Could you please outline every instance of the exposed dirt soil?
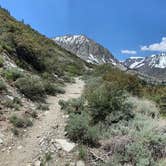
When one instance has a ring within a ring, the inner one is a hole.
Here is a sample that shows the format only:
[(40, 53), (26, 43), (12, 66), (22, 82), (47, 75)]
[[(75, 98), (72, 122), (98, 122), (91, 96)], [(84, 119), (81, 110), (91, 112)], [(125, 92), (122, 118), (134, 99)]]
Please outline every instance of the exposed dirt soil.
[[(14, 145), (8, 145), (8, 147), (1, 149), (0, 154), (0, 166), (30, 166), (34, 164), (36, 159), (42, 152), (40, 142), (41, 144), (41, 139), (43, 139), (50, 135), (51, 132), (53, 132), (54, 139), (66, 139), (65, 137), (65, 133), (64, 129), (66, 124), (67, 117), (60, 108), (61, 107), (57, 104), (60, 99), (67, 100), (71, 98), (77, 98), (81, 96), (82, 91), (84, 87), (84, 83), (81, 79), (76, 79), (76, 83), (72, 84), (67, 84), (65, 88), (66, 93), (62, 95), (59, 95), (55, 97), (51, 96), (48, 97), (47, 101), (50, 105), (50, 110), (43, 113), (43, 115), (38, 118), (40, 119), (35, 121), (33, 127), (28, 129), (26, 133), (27, 134), (22, 137), (17, 139), (13, 144)], [(58, 162), (53, 164), (56, 165), (63, 165), (63, 157), (59, 156), (59, 160), (55, 160)]]

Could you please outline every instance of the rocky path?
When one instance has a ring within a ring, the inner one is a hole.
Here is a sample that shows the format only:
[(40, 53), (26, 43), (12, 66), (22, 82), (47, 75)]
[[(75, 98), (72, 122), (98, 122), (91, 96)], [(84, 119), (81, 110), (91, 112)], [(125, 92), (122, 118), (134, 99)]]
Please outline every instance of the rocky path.
[[(65, 132), (64, 130), (66, 123), (67, 116), (61, 111), (60, 107), (58, 104), (59, 99), (67, 100), (71, 98), (76, 98), (80, 97), (81, 94), (84, 86), (84, 82), (82, 80), (76, 79), (76, 83), (74, 84), (67, 84), (66, 89), (65, 87), (66, 93), (62, 95), (58, 95), (57, 97), (48, 97), (47, 101), (50, 105), (50, 110), (45, 112), (43, 116), (42, 115), (38, 121), (37, 119), (33, 126), (33, 127), (28, 130), (26, 136), (25, 136), (17, 141), (12, 147), (8, 147), (8, 150), (2, 151), (0, 153), (0, 166), (40, 166), (40, 159), (38, 158), (42, 157), (43, 153), (50, 152), (55, 156), (56, 153), (57, 157), (57, 158), (53, 160), (51, 165), (60, 166), (60, 165), (64, 165), (63, 162), (63, 158), (66, 152), (67, 151), (71, 149), (74, 144), (67, 144), (65, 136)], [(59, 145), (65, 143), (68, 149), (65, 150)], [(59, 153), (59, 149), (63, 151), (63, 153)]]

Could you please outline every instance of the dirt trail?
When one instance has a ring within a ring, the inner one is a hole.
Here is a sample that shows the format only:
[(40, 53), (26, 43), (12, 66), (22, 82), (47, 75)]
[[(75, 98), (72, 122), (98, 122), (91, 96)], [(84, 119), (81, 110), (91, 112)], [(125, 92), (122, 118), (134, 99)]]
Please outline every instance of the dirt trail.
[(166, 122), (165, 118), (160, 118), (158, 122), (159, 127), (162, 128), (162, 127), (166, 126)]
[(48, 97), (47, 101), (50, 105), (50, 110), (44, 113), (44, 115), (40, 117), (40, 119), (35, 121), (35, 122), (32, 128), (31, 128), (27, 131), (27, 135), (20, 140), (20, 139), (16, 142), (14, 146), (13, 145), (11, 150), (9, 147), (10, 151), (11, 152), (8, 151), (0, 152), (0, 166), (27, 166), (31, 165), (32, 161), (35, 157), (35, 156), (39, 154), (40, 148), (39, 144), (39, 140), (45, 136), (53, 128), (57, 128), (56, 131), (56, 139), (60, 138), (60, 139), (64, 138), (65, 117), (58, 104), (59, 99), (67, 100), (71, 98), (76, 98), (80, 97), (81, 94), (84, 86), (84, 82), (82, 80), (76, 79), (76, 83), (74, 84), (67, 84), (66, 89), (65, 87), (66, 93), (62, 95), (58, 95), (57, 97)]

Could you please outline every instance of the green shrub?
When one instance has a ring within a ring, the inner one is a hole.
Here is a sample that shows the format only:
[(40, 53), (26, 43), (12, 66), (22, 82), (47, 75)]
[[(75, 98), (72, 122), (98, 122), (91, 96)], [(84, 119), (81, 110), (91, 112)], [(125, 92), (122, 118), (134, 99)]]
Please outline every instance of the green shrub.
[(32, 111), (31, 115), (33, 119), (34, 118), (37, 118), (38, 116), (37, 112), (36, 111)]
[(15, 110), (19, 110), (20, 109), (20, 105), (14, 102), (16, 101), (9, 99), (5, 101), (4, 104), (6, 107), (11, 108)]
[(70, 115), (67, 126), (66, 125), (67, 136), (72, 140), (76, 142), (82, 143), (90, 145), (94, 145), (97, 144), (99, 137), (98, 133), (99, 133), (98, 129), (95, 127), (90, 127), (89, 123), (89, 119), (87, 114), (85, 113), (81, 113), (83, 114), (70, 114)]
[(124, 149), (118, 149), (121, 151), (116, 152), (115, 151), (111, 158), (111, 160), (104, 166), (116, 166), (114, 165), (120, 166), (127, 165), (142, 166), (151, 166), (155, 165), (155, 163), (153, 159), (149, 150), (142, 144), (137, 143), (134, 143), (127, 145), (125, 148), (125, 152), (122, 152)]
[(135, 140), (139, 140), (139, 142), (146, 146), (146, 148), (150, 151), (152, 156), (154, 160), (157, 160), (162, 158), (166, 156), (166, 153), (164, 149), (166, 148), (166, 135), (163, 133), (161, 131), (158, 126), (158, 124), (156, 120), (141, 114), (137, 114), (139, 115), (136, 115), (134, 120), (131, 123), (130, 127), (130, 131), (129, 135), (131, 135), (134, 139)]
[(52, 155), (51, 157), (52, 153), (50, 152), (46, 153), (45, 154), (45, 159), (46, 161), (50, 161), (52, 159)]
[(12, 133), (16, 136), (19, 136), (19, 130), (18, 129), (14, 127), (15, 128), (11, 128)]
[(58, 103), (61, 107), (62, 110), (66, 110), (69, 104), (68, 105), (68, 101), (60, 100), (59, 99)]
[(61, 87), (59, 86), (55, 86), (55, 88), (54, 89), (57, 94), (65, 94), (65, 90)]
[(27, 127), (32, 126), (32, 121), (30, 119), (24, 118), (20, 118), (15, 115), (12, 115), (10, 118), (10, 122), (16, 127), (20, 128), (24, 128)]
[(79, 159), (84, 160), (86, 160), (87, 156), (87, 150), (85, 146), (81, 145), (80, 145), (78, 149), (79, 154), (77, 155), (79, 155)]
[(8, 90), (7, 89), (7, 88), (4, 82), (5, 81), (0, 80), (0, 92)]
[(67, 101), (61, 100), (59, 100), (59, 105), (62, 107), (60, 108), (64, 110), (68, 113), (80, 113), (84, 110), (84, 106), (85, 102), (84, 98), (81, 97), (76, 99), (71, 99)]
[(124, 92), (116, 86), (117, 85), (106, 83), (104, 83), (97, 87), (92, 91), (93, 90), (89, 90), (89, 93), (86, 94), (86, 97), (88, 101), (88, 107), (94, 123), (96, 123), (99, 121), (103, 121), (109, 116), (110, 123), (111, 122), (118, 122), (118, 121), (123, 119), (128, 120), (132, 118), (133, 116), (131, 109), (132, 108), (130, 104), (126, 102), (126, 96)]
[(75, 112), (81, 112), (84, 108), (85, 101), (83, 97), (79, 97), (81, 98), (73, 99), (72, 99), (68, 101), (69, 105), (70, 105), (74, 108)]
[(6, 79), (8, 80), (15, 81), (19, 78), (23, 77), (23, 75), (22, 71), (21, 71), (16, 68), (12, 68), (12, 69), (5, 70), (3, 74)]
[(0, 67), (3, 67), (4, 61), (4, 60), (1, 56), (0, 58)]
[(14, 97), (13, 102), (13, 103), (17, 104), (21, 106), (22, 104), (21, 99), (18, 97)]
[(38, 103), (37, 108), (39, 110), (45, 111), (49, 110), (49, 105), (47, 104)]
[(62, 94), (66, 93), (65, 92), (65, 90), (61, 87), (53, 83), (46, 81), (43, 83), (44, 87), (45, 90), (48, 95), (55, 95), (59, 93)]
[(15, 110), (19, 110), (20, 108), (21, 105), (22, 107), (22, 103), (20, 99), (21, 98), (15, 97), (12, 99), (8, 99), (3, 103), (6, 107), (10, 108), (14, 108)]
[(12, 53), (13, 50), (11, 46), (10, 46), (5, 43), (3, 46), (3, 49), (7, 51), (8, 53)]
[(137, 142), (133, 143), (127, 146), (125, 157), (126, 160), (127, 158), (127, 161), (131, 162), (132, 166), (133, 165), (143, 166), (154, 165), (154, 161), (152, 157), (152, 155), (148, 148), (141, 143)]
[(44, 101), (44, 100), (46, 96), (45, 90), (43, 85), (41, 81), (38, 77), (32, 76), (30, 77), (26, 77), (17, 79), (17, 81), (15, 83), (16, 87), (18, 88), (21, 93), (22, 93), (28, 98), (33, 101)]
[(149, 116), (152, 118), (158, 118), (159, 114), (159, 110), (156, 105), (156, 104), (151, 101), (148, 100), (144, 98), (142, 99), (135, 97), (129, 97), (128, 100), (131, 104), (132, 102), (133, 108), (136, 111), (134, 112), (140, 113), (144, 115)]
[(114, 123), (110, 125), (109, 122), (101, 122), (97, 124), (98, 126), (99, 129), (100, 127), (100, 132), (103, 139), (110, 139), (110, 137), (121, 136), (130, 134), (129, 133), (130, 127), (129, 129), (128, 122), (126, 121), (121, 121), (117, 123)]
[(44, 84), (44, 88), (47, 94), (50, 95), (56, 95), (55, 88), (55, 84), (52, 83), (48, 81), (44, 81), (43, 86)]
[(52, 76), (53, 77), (50, 73), (46, 72), (43, 72), (45, 73), (41, 73), (43, 74), (41, 75), (43, 79), (48, 80), (52, 80)]
[(75, 83), (75, 80), (70, 76), (69, 76), (66, 75), (61, 77), (65, 82), (70, 83)]
[(166, 95), (164, 95), (160, 97), (159, 106), (160, 108), (160, 112), (162, 116), (166, 116)]
[(165, 166), (166, 164), (166, 159), (163, 159), (159, 161), (158, 166)]
[[(113, 145), (109, 146), (112, 148), (116, 148), (112, 151), (113, 155), (111, 160), (108, 165), (123, 165), (126, 163), (133, 165), (143, 166), (156, 165), (159, 160), (163, 159), (166, 155), (165, 149), (166, 147), (166, 135), (159, 130), (158, 128), (156, 120), (148, 116), (138, 113), (134, 118), (133, 120), (129, 122), (127, 126), (123, 126), (127, 128), (127, 132), (123, 134), (125, 138), (126, 137), (130, 138), (130, 142), (126, 142), (122, 139), (123, 137), (121, 132), (116, 132), (118, 136), (114, 136), (114, 134), (110, 133), (110, 137), (114, 137), (111, 141), (111, 143), (114, 139), (118, 145)], [(118, 122), (119, 127), (114, 128), (114, 125), (110, 127), (113, 128), (117, 130), (121, 130), (123, 124), (119, 123)], [(121, 147), (119, 148), (117, 150), (117, 147)]]
[(52, 153), (50, 152), (46, 152), (42, 158), (40, 166), (45, 166), (47, 163), (48, 162), (52, 159)]
[(66, 73), (67, 71), (69, 75), (72, 76), (78, 76), (82, 74), (83, 70), (83, 68), (78, 64), (73, 64), (75, 63), (68, 65), (66, 67)]

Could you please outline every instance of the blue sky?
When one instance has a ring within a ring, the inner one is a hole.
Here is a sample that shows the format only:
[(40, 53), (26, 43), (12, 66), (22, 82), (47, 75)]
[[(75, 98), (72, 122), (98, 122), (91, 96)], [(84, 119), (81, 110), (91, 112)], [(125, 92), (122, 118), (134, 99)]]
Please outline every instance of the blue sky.
[(24, 19), (24, 22), (31, 25), (35, 29), (49, 37), (53, 37), (68, 34), (84, 34), (100, 43), (110, 50), (117, 58), (122, 59), (126, 58), (130, 56), (143, 56), (148, 55), (159, 52), (166, 51), (166, 28), (166, 0), (0, 0), (0, 5), (8, 9), (14, 17), (20, 20)]

